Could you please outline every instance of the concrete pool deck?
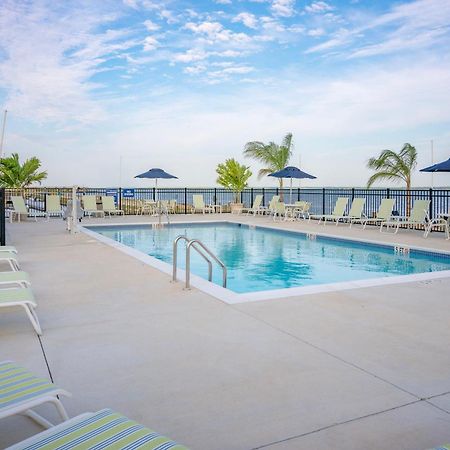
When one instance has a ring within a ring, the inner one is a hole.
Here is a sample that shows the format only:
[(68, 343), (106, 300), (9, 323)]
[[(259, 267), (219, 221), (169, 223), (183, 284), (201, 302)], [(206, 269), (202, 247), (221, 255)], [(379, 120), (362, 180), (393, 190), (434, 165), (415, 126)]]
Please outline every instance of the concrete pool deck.
[[(8, 244), (17, 245), (21, 267), (30, 273), (44, 335), (39, 341), (22, 310), (10, 309), (0, 311), (0, 359), (12, 359), (46, 377), (49, 368), (56, 383), (73, 393), (73, 398), (63, 400), (70, 415), (111, 407), (196, 450), (266, 449), (424, 449), (450, 441), (450, 278), (315, 294), (280, 299), (228, 305), (198, 290), (183, 291), (181, 283), (171, 284), (169, 276), (82, 233), (68, 235), (61, 220), (7, 224)], [(401, 230), (396, 236), (353, 227), (304, 223), (276, 222), (280, 227), (450, 251), (450, 243), (437, 233), (424, 240), (419, 232)], [(0, 445), (1, 449), (40, 430), (27, 418), (16, 416), (0, 421)], [(176, 216), (172, 220), (234, 220), (273, 225), (269, 218), (225, 215)], [(148, 216), (90, 220), (83, 223), (124, 223), (153, 221)], [(52, 417), (56, 417), (51, 408), (43, 408)]]

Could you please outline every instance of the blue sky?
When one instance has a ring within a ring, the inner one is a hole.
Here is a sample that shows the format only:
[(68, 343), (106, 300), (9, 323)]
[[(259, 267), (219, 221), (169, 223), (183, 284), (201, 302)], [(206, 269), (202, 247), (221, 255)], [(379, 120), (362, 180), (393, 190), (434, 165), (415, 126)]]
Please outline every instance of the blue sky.
[[(369, 175), (364, 162), (384, 148), (400, 149), (406, 141), (418, 147), (421, 165), (430, 164), (430, 139), (434, 141), (435, 161), (450, 157), (450, 4), (449, 0), (381, 1), (219, 0), (209, 1), (143, 0), (66, 2), (3, 0), (0, 12), (0, 107), (9, 111), (5, 147), (6, 154), (17, 151), (24, 156), (38, 155), (49, 172), (48, 184), (115, 185), (145, 185), (145, 181), (132, 179), (134, 175), (152, 167), (162, 167), (180, 177), (166, 185), (214, 185), (216, 164), (231, 156), (247, 162), (256, 174), (259, 165), (242, 157), (242, 147), (249, 140), (280, 141), (288, 130), (294, 134), (295, 152), (292, 162), (319, 178), (305, 182), (304, 186), (364, 185)], [(430, 184), (430, 175), (416, 174), (415, 185)], [(251, 185), (272, 185), (272, 179), (257, 180), (254, 176)], [(446, 175), (435, 175), (435, 184), (448, 185)]]

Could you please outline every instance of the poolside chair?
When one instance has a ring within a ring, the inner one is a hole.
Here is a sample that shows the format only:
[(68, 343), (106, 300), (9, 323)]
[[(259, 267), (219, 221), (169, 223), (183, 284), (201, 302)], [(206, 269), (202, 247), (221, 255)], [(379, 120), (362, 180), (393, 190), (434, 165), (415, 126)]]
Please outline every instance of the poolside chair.
[(35, 308), (37, 307), (33, 294), (29, 287), (26, 288), (22, 287), (20, 288), (16, 288), (0, 289), (0, 307), (8, 307), (19, 306), (24, 308), (29, 319), (33, 327), (38, 335), (41, 335), (42, 333), (38, 318), (35, 312)]
[(273, 219), (275, 222), (278, 216), (280, 219), (287, 220), (288, 216), (288, 210), (284, 202), (279, 202), (279, 201), (274, 204), (273, 211)]
[(16, 253), (17, 255), (17, 249), (13, 246), (0, 246), (0, 252), (5, 252)]
[(264, 214), (274, 215), (275, 207), (276, 203), (278, 203), (280, 199), (280, 196), (278, 195), (274, 195), (270, 201), (268, 207), (264, 207), (262, 206), (260, 207), (262, 210)]
[[(11, 196), (11, 200), (13, 204), (13, 209), (9, 211), (9, 215), (10, 223), (12, 223), (15, 215), (16, 217), (17, 215), (17, 221), (20, 222), (20, 216), (24, 214), (27, 218), (30, 214), (32, 214), (29, 208), (25, 203), (24, 198), (21, 196)], [(34, 212), (34, 217), (35, 221), (37, 221), (36, 212)]]
[(360, 219), (353, 219), (350, 224), (351, 227), (353, 223), (360, 223), (363, 225), (363, 229), (365, 229), (368, 223), (371, 224), (377, 225), (390, 220), (392, 216), (392, 212), (395, 204), (395, 199), (382, 199), (378, 210), (375, 217), (369, 218), (363, 215)]
[(171, 200), (169, 200), (168, 207), (169, 214), (170, 213), (175, 214), (177, 209), (177, 200), (173, 199)]
[(104, 217), (105, 215), (104, 211), (97, 209), (97, 196), (95, 195), (84, 195), (82, 198), (83, 207), (84, 213), (85, 214), (89, 217), (94, 216), (92, 215), (97, 216)]
[(155, 432), (124, 416), (109, 409), (104, 409), (94, 413), (85, 413), (68, 420), (6, 449), (10, 450), (69, 449), (110, 449), (133, 450), (137, 449), (154, 450), (188, 450), (188, 448), (175, 442), (170, 439)]
[(364, 212), (363, 213), (366, 200), (365, 198), (354, 198), (351, 205), (348, 215), (343, 217), (342, 219), (349, 222), (350, 226), (354, 220), (362, 220), (363, 217), (365, 217)]
[(0, 272), (0, 287), (3, 285), (18, 285), (18, 287), (27, 287), (31, 286), (31, 282), (28, 273), (21, 271), (8, 271), (6, 272)]
[(309, 211), (311, 207), (311, 203), (306, 201), (296, 201), (294, 205), (295, 205), (292, 211), (292, 214), (293, 218), (297, 218), (298, 219), (303, 218), (305, 221), (307, 217), (308, 219), (309, 217)]
[(198, 211), (201, 211), (204, 215), (206, 212), (213, 213), (215, 212), (213, 205), (205, 205), (202, 194), (194, 194), (193, 196), (193, 200), (192, 213), (194, 213)]
[(263, 194), (260, 194), (255, 196), (252, 207), (243, 209), (243, 212), (246, 211), (248, 216), (251, 212), (254, 216), (258, 214), (262, 214), (264, 210), (261, 206), (263, 198)]
[(428, 235), (427, 234), (427, 229), (429, 225), (430, 221), (428, 217), (428, 213), (430, 202), (429, 200), (415, 200), (414, 204), (409, 217), (407, 216), (394, 216), (392, 219), (382, 222), (380, 226), (380, 232), (382, 232), (385, 225), (388, 232), (390, 227), (395, 228), (394, 234), (396, 234), (401, 226), (405, 226), (408, 228), (417, 226), (421, 225), (425, 227), (424, 236)]
[(335, 221), (337, 226), (340, 220), (345, 217), (345, 210), (347, 206), (348, 202), (348, 198), (344, 197), (339, 197), (337, 200), (333, 210), (331, 214), (317, 215), (310, 215), (309, 220), (312, 218), (319, 219), (319, 225), (322, 220), (325, 225), (328, 220)]
[(21, 414), (27, 416), (45, 428), (51, 428), (53, 424), (32, 409), (46, 403), (53, 403), (55, 406), (63, 421), (70, 419), (69, 418), (58, 396), (72, 396), (68, 392), (58, 387), (47, 379), (36, 376), (31, 372), (11, 361), (0, 362), (0, 419), (17, 414)]
[(438, 228), (442, 228), (445, 234), (447, 240), (449, 240), (450, 238), (450, 230), (448, 217), (450, 217), (449, 214), (445, 214), (446, 217), (438, 217), (430, 221), (427, 226), (425, 230), (424, 237), (426, 238), (433, 229)]
[(63, 215), (63, 211), (60, 200), (60, 196), (58, 195), (46, 195), (46, 206), (45, 215), (49, 221), (51, 216), (57, 216), (62, 217)]
[(3, 251), (1, 252), (0, 253), (0, 262), (7, 262), (9, 265), (12, 271), (19, 271), (20, 269), (19, 263), (17, 259), (17, 254), (13, 252)]
[(112, 196), (103, 196), (101, 197), (102, 203), (102, 207), (104, 214), (110, 217), (112, 216), (110, 215), (124, 215), (124, 211), (121, 209), (117, 209), (114, 201), (114, 197)]

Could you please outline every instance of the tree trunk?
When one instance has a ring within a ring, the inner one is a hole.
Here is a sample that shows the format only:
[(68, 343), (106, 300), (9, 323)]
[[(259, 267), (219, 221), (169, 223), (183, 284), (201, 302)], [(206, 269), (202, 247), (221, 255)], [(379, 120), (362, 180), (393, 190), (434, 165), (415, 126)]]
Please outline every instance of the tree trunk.
[(283, 202), (283, 178), (279, 178), (280, 197), (280, 202)]
[(411, 194), (410, 192), (411, 184), (410, 180), (407, 180), (406, 185), (406, 214), (409, 218), (410, 215), (411, 209)]

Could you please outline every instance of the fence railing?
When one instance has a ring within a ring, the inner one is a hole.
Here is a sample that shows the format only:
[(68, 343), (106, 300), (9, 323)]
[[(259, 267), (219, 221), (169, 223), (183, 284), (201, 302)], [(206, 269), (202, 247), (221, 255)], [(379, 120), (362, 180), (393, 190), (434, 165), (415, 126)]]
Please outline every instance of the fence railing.
[[(400, 215), (406, 215), (408, 208), (408, 196), (412, 205), (416, 199), (430, 199), (429, 217), (433, 218), (442, 213), (448, 213), (450, 209), (450, 189), (435, 189), (427, 188), (413, 189), (408, 192), (404, 189), (381, 188), (377, 189), (355, 188), (295, 188), (292, 192), (292, 201), (304, 200), (312, 203), (311, 214), (327, 214), (331, 212), (338, 197), (349, 197), (349, 207), (353, 198), (358, 197), (366, 198), (365, 209), (364, 213), (370, 217), (376, 213), (383, 198), (390, 198), (395, 199), (394, 209)], [(79, 199), (85, 194), (97, 196), (100, 204), (100, 197), (106, 195), (114, 196), (117, 206), (127, 214), (136, 214), (142, 202), (146, 200), (177, 200), (176, 213), (190, 213), (194, 194), (202, 194), (206, 204), (221, 204), (224, 212), (230, 211), (230, 204), (233, 200), (233, 193), (223, 188), (158, 188), (158, 192), (153, 188), (78, 188)], [(35, 187), (22, 189), (5, 189), (2, 205), (10, 206), (10, 195), (22, 195), (30, 207), (39, 211), (45, 211), (46, 194), (60, 195), (62, 206), (66, 205), (72, 194), (72, 187)], [(267, 205), (274, 195), (282, 195), (286, 203), (290, 201), (289, 189), (269, 188), (248, 188), (241, 193), (241, 200), (245, 207), (250, 207), (257, 195), (263, 195), (263, 205)]]

